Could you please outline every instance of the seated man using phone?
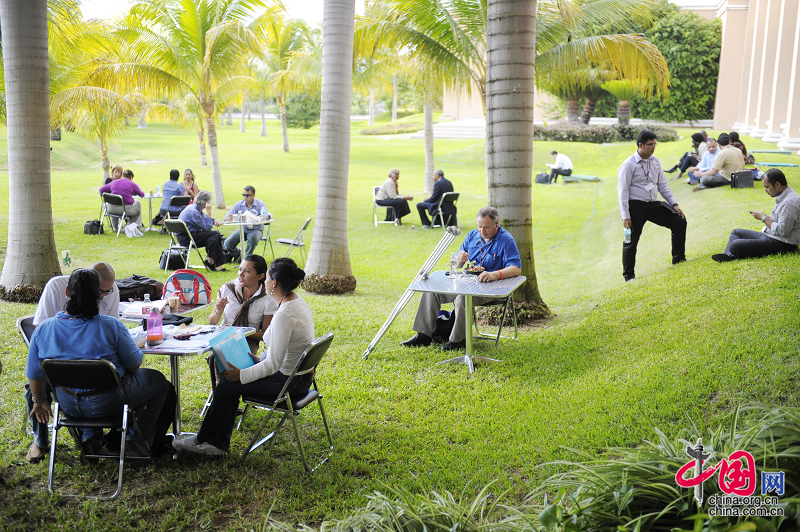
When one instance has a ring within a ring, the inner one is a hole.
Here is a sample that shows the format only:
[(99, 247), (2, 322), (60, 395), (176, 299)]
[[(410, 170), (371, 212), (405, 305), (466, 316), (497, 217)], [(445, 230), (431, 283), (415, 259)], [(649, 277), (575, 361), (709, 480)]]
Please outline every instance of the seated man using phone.
[(746, 229), (735, 229), (731, 234), (724, 253), (712, 255), (712, 259), (718, 262), (722, 262), (751, 257), (759, 257), (796, 251), (800, 242), (800, 197), (792, 188), (787, 185), (786, 177), (781, 170), (774, 168), (767, 171), (763, 180), (763, 185), (766, 192), (775, 199), (776, 205), (769, 217), (763, 211), (748, 211), (754, 218), (762, 222), (764, 226), (760, 232)]

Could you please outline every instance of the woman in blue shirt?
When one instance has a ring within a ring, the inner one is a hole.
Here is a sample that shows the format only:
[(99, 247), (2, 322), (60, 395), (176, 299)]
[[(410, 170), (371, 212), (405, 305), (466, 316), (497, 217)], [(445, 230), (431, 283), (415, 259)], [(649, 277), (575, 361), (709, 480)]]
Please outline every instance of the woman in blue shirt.
[[(143, 437), (155, 451), (164, 446), (163, 436), (173, 418), (175, 397), (173, 385), (159, 371), (140, 367), (144, 356), (132, 339), (126, 327), (116, 318), (99, 314), (100, 282), (98, 274), (92, 270), (78, 268), (68, 278), (66, 310), (43, 322), (34, 332), (29, 349), (27, 371), (34, 404), (31, 413), (42, 423), (47, 423), (52, 414), (50, 404), (46, 402), (44, 374), (41, 369), (41, 361), (45, 359), (104, 359), (114, 363), (133, 409), (148, 405), (136, 416), (143, 434), (139, 435), (131, 431), (127, 436), (133, 452), (145, 453), (146, 449), (142, 444)], [(59, 404), (69, 415), (87, 417), (103, 417), (121, 414), (124, 403), (117, 391), (76, 390), (69, 388), (57, 388)], [(102, 429), (82, 429), (82, 446), (87, 454), (97, 454), (103, 444)]]

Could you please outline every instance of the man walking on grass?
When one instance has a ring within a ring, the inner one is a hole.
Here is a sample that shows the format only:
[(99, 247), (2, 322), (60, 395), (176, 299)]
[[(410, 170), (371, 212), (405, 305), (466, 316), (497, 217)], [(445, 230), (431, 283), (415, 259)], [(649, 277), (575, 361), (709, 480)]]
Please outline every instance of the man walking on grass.
[[(677, 264), (686, 260), (685, 253), (685, 242), (687, 222), (684, 214), (672, 196), (659, 160), (654, 154), (657, 143), (657, 135), (652, 131), (644, 129), (637, 136), (637, 151), (620, 166), (618, 172), (618, 192), (621, 215), (624, 229), (630, 229), (630, 238), (624, 242), (622, 256), (624, 280), (629, 281), (635, 279), (635, 267), (637, 246), (644, 226), (648, 221), (670, 229), (672, 234), (672, 264)], [(657, 198), (659, 192), (666, 202), (660, 202)]]

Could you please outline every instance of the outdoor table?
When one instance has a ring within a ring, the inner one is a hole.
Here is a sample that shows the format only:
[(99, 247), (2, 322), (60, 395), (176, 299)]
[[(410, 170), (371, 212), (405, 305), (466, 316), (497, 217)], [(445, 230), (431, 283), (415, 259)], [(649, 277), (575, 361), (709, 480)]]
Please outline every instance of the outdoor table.
[(148, 199), (149, 203), (149, 227), (145, 231), (161, 231), (158, 228), (154, 229), (152, 221), (153, 220), (152, 211), (152, 198), (163, 198), (163, 193), (153, 194), (148, 193), (144, 195), (144, 199)]
[(241, 254), (240, 257), (244, 260), (246, 249), (246, 241), (244, 235), (244, 227), (250, 225), (271, 225), (275, 221), (274, 217), (271, 217), (265, 221), (260, 221), (255, 223), (251, 221), (223, 221), (221, 226), (238, 226), (238, 228), (240, 239)]
[[(181, 304), (178, 311), (174, 312), (170, 311), (171, 314), (183, 316), (201, 309), (213, 304), (213, 301), (205, 304), (193, 305)], [(120, 308), (119, 317), (120, 321), (131, 323), (141, 323), (141, 320), (145, 318), (145, 316), (138, 317), (128, 316), (124, 316), (124, 312), (130, 303), (126, 302), (120, 301)]]
[[(150, 347), (146, 346), (141, 350), (145, 354), (170, 356), (170, 379), (174, 387), (176, 395), (176, 408), (174, 420), (174, 434), (177, 438), (182, 434), (181, 427), (180, 370), (180, 358), (185, 357), (198, 356), (206, 353), (211, 350), (207, 340), (226, 328), (222, 326), (208, 326), (213, 328), (210, 331), (195, 335), (184, 341), (171, 339), (158, 346)], [(241, 330), (246, 337), (256, 332), (256, 328), (248, 327), (235, 327)], [(137, 332), (138, 328), (133, 328), (130, 332)]]
[(526, 281), (526, 277), (521, 276), (488, 282), (477, 282), (477, 276), (468, 274), (461, 274), (460, 278), (452, 278), (444, 271), (434, 271), (427, 278), (418, 280), (409, 286), (409, 290), (416, 292), (441, 293), (451, 295), (465, 295), (466, 329), (466, 354), (440, 362), (445, 363), (450, 362), (467, 364), (470, 373), (474, 373), (474, 362), (499, 362), (499, 360), (480, 356), (473, 356), (473, 331), (472, 298), (475, 296), (501, 299), (507, 297)]

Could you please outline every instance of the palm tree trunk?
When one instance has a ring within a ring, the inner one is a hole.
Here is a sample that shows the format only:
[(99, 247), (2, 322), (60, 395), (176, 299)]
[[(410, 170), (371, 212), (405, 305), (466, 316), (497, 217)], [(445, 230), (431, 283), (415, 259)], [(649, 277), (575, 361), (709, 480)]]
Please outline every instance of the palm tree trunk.
[(370, 88), (369, 93), (369, 124), (367, 125), (371, 126), (374, 125), (374, 89)]
[(245, 110), (248, 104), (249, 100), (249, 91), (244, 91), (242, 98), (241, 115), (240, 128), (240, 132), (243, 133), (245, 132)]
[(137, 128), (145, 128), (147, 127), (146, 120), (147, 110), (143, 109), (140, 113), (138, 121), (138, 125)]
[[(61, 274), (54, 236), (51, 197), (49, 136), (50, 132), (48, 65), (48, 25), (46, 0), (31, 0), (24, 2), (0, 2), (0, 30), (3, 36), (3, 51), (8, 140), (8, 152), (9, 206), (7, 249), (0, 279), (0, 293), (6, 299), (29, 303), (37, 301), (46, 282), (52, 277)], [(31, 223), (29, 208), (36, 205), (36, 223)]]
[(580, 111), (579, 100), (575, 99), (569, 99), (566, 101), (567, 119), (569, 124), (574, 124), (579, 122), (580, 118)]
[(588, 125), (591, 118), (593, 117), (598, 101), (597, 99), (586, 98), (582, 113), (580, 118), (580, 122), (585, 125)]
[(249, 90), (245, 91), (246, 97), (246, 114), (247, 112), (246, 120), (249, 121), (251, 120), (251, 114), (250, 101), (249, 94), (250, 96)]
[(231, 126), (232, 124), (232, 107), (229, 106), (227, 110), (227, 118), (226, 125)]
[(214, 206), (219, 209), (224, 209), (226, 208), (221, 178), (217, 143), (216, 124), (215, 116), (211, 115), (206, 118), (208, 134), (208, 141), (212, 165), (212, 172), (213, 194)]
[(260, 136), (264, 137), (267, 136), (266, 122), (265, 113), (265, 107), (266, 107), (264, 98), (262, 97), (260, 100), (260, 105), (261, 127), (261, 131)]
[(432, 100), (429, 96), (427, 91), (423, 90), (424, 135), (425, 155), (425, 173), (423, 181), (424, 185), (424, 190), (428, 195), (432, 194), (434, 182), (433, 179), (433, 173), (435, 169), (434, 148), (434, 138), (432, 114)]
[(522, 262), (522, 274), (528, 279), (515, 293), (515, 301), (525, 301), (546, 308), (539, 292), (536, 278), (532, 238), (532, 202), (531, 197), (533, 154), (534, 76), (536, 8), (537, 0), (489, 0), (487, 14), (487, 95), (486, 163), (489, 203), (500, 211), (501, 224), (516, 240)]
[(308, 274), (303, 284), (304, 289), (317, 292), (336, 293), (353, 292), (357, 281), (352, 274), (347, 237), (347, 197), (350, 144), (350, 119), (353, 43), (355, 16), (355, 0), (325, 0), (323, 11), (323, 40), (321, 98), (321, 122), (319, 146), (319, 186), (314, 233), (305, 269)]
[(199, 146), (201, 157), (201, 166), (207, 166), (206, 153), (206, 147), (204, 137), (204, 128), (202, 119), (200, 123), (200, 128), (197, 132), (198, 136)]
[(101, 166), (103, 169), (103, 179), (100, 186), (102, 186), (105, 181), (110, 178), (110, 163), (107, 152), (107, 147), (106, 143), (104, 139), (100, 139)]
[(288, 126), (286, 112), (286, 107), (285, 102), (279, 106), (283, 143), (283, 148), (284, 152), (289, 153), (288, 132)]
[(393, 90), (392, 113), (392, 121), (396, 121), (397, 119), (398, 92), (398, 83), (397, 74), (393, 74)]
[(617, 107), (617, 112), (618, 124), (628, 126), (630, 121), (631, 115), (631, 109), (629, 100), (620, 100)]

